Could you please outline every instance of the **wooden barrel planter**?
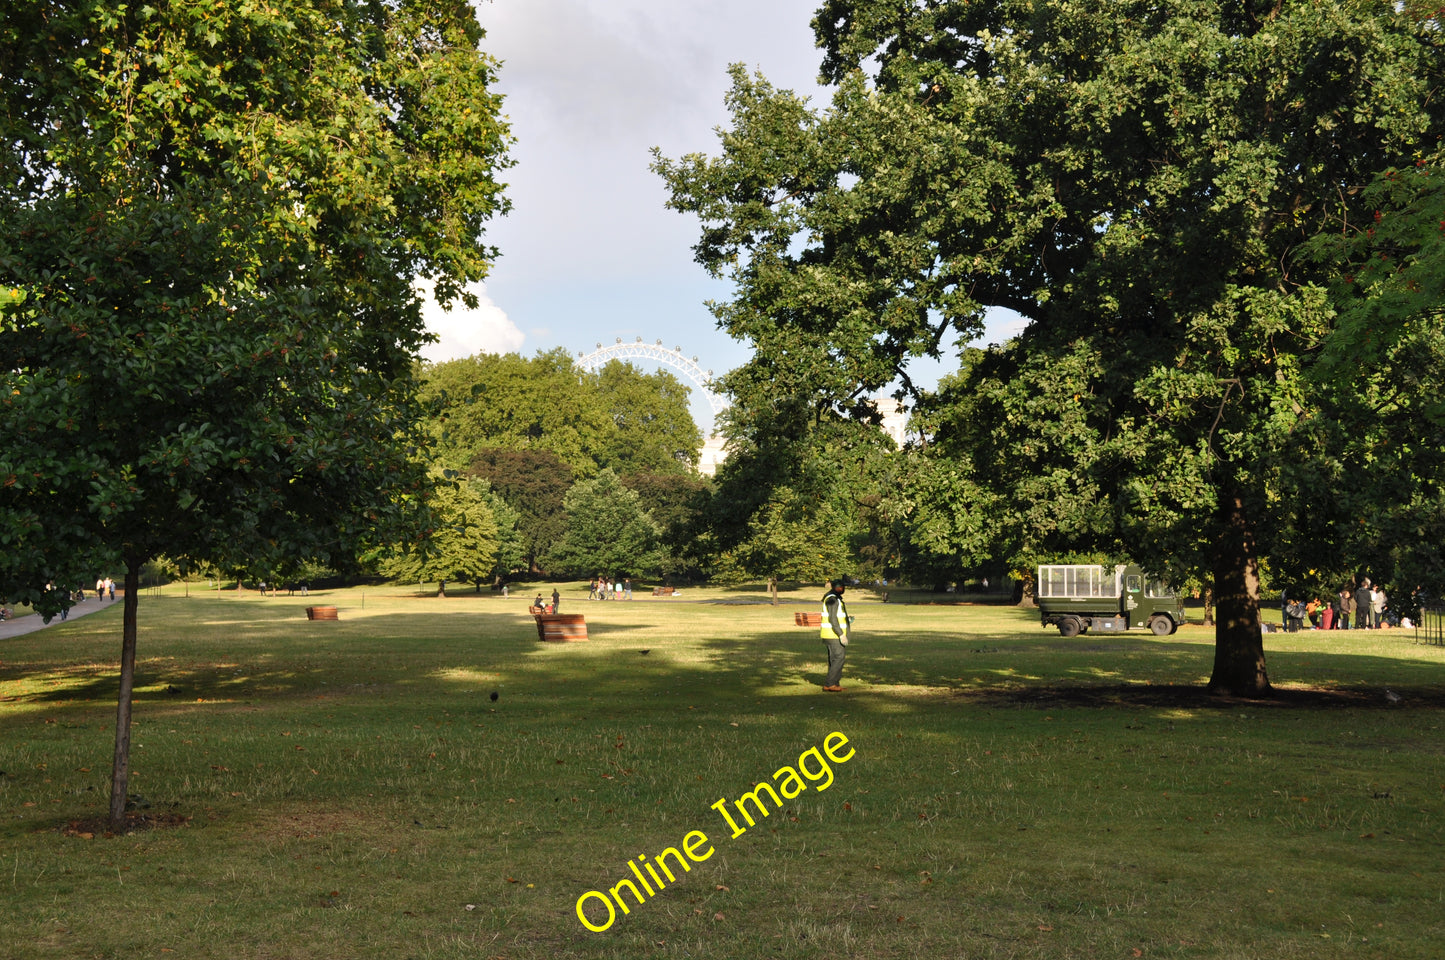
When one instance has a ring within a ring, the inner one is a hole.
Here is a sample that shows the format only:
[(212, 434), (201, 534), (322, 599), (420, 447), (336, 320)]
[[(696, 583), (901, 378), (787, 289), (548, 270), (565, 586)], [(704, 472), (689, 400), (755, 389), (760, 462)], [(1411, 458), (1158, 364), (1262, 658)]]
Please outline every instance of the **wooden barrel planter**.
[(584, 615), (576, 614), (542, 614), (535, 617), (537, 624), (539, 640), (547, 642), (564, 642), (589, 640)]
[(803, 627), (821, 627), (822, 616), (821, 613), (813, 613), (795, 612), (795, 625)]
[(306, 608), (307, 620), (325, 620), (334, 621), (338, 620), (338, 608), (334, 606), (311, 606)]

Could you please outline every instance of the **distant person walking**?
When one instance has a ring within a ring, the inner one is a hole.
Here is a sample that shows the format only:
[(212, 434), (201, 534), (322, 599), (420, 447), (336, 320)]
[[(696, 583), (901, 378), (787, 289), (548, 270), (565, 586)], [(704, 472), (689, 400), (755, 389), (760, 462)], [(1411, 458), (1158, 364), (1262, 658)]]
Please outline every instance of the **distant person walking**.
[(624, 579), (624, 599), (629, 600), (633, 599), (632, 592), (632, 587), (630, 577)]
[(846, 589), (844, 578), (836, 578), (822, 600), (823, 607), (820, 635), (827, 648), (828, 670), (822, 690), (829, 692), (841, 692), (842, 688), (840, 684), (849, 638), (850, 620), (843, 597)]
[(552, 613), (555, 614), (559, 612), (558, 608), (560, 599), (559, 591), (555, 587), (551, 594), (552, 606)]

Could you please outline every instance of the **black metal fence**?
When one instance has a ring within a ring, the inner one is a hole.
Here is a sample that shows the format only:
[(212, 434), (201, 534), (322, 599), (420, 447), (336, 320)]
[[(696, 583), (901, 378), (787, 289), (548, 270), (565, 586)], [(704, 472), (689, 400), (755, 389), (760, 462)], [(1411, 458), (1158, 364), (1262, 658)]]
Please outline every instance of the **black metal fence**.
[(1445, 606), (1439, 605), (1423, 606), (1420, 611), (1420, 616), (1415, 631), (1415, 642), (1445, 646)]

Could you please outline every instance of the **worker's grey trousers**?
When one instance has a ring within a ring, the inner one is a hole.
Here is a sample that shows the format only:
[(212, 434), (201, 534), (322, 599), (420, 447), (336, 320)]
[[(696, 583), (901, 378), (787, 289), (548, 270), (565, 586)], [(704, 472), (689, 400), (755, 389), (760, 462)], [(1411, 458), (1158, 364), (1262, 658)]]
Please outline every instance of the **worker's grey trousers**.
[(823, 639), (828, 651), (828, 670), (824, 686), (835, 686), (839, 685), (843, 669), (846, 652), (846, 646), (838, 639)]

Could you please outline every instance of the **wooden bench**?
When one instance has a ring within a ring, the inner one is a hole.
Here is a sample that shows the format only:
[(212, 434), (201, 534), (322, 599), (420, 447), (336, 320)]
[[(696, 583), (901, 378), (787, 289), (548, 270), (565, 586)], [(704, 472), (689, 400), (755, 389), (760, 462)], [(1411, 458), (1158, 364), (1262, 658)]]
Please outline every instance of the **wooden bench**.
[(656, 597), (675, 596), (679, 594), (679, 589), (675, 587), (660, 587), (653, 588), (652, 595)]
[(313, 606), (305, 608), (308, 620), (325, 620), (334, 621), (338, 620), (338, 608), (334, 606)]
[(589, 640), (584, 615), (576, 614), (535, 614), (539, 641), (550, 642), (561, 642), (584, 641)]
[(821, 613), (815, 613), (795, 612), (795, 625), (802, 627), (821, 627), (822, 619)]

